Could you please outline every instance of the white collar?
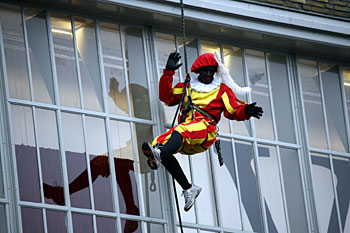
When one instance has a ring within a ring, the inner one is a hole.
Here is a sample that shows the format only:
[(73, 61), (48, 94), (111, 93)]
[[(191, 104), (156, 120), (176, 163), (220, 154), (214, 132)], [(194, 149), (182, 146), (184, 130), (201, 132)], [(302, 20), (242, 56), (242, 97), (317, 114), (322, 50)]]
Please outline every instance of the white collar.
[(221, 83), (221, 81), (218, 77), (214, 76), (214, 78), (212, 82), (208, 84), (205, 84), (199, 81), (198, 78), (192, 78), (190, 82), (191, 87), (196, 91), (199, 92), (210, 92), (217, 88)]

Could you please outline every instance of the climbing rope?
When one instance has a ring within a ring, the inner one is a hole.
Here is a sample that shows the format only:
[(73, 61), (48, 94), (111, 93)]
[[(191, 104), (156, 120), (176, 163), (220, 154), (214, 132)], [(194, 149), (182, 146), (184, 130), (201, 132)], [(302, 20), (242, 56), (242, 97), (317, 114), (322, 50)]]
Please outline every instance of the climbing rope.
[[(183, 0), (180, 0), (181, 15), (182, 25), (183, 40), (184, 48), (184, 54), (185, 70), (186, 76), (183, 89), (183, 93), (179, 103), (172, 122), (171, 128), (174, 127), (175, 121), (177, 117), (178, 112), (180, 108), (180, 107), (184, 108), (183, 103), (184, 105), (184, 100), (186, 92), (186, 87), (190, 80), (190, 77), (188, 73), (187, 58), (186, 41), (185, 22), (184, 13), (184, 9)], [(175, 196), (176, 205), (179, 222), (181, 233), (184, 233), (183, 230), (181, 215), (178, 198), (176, 191), (176, 187), (175, 180), (173, 177), (173, 188)]]

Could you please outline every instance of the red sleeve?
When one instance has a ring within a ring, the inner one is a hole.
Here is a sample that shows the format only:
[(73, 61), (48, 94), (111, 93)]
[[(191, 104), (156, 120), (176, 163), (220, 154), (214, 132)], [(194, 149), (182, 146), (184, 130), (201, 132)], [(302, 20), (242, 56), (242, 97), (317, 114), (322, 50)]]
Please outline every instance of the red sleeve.
[(163, 74), (160, 79), (159, 84), (159, 99), (169, 106), (173, 106), (178, 104), (182, 96), (183, 90), (183, 83), (177, 83), (174, 88), (172, 88), (173, 78), (173, 76), (175, 72), (173, 71), (165, 70), (164, 68), (163, 73)]
[(235, 95), (231, 89), (229, 88), (227, 88), (221, 97), (223, 101), (225, 107), (224, 110), (224, 116), (227, 118), (231, 120), (234, 120), (241, 121), (250, 119), (250, 116), (246, 114), (245, 115), (244, 108), (248, 105), (246, 104), (239, 104)]

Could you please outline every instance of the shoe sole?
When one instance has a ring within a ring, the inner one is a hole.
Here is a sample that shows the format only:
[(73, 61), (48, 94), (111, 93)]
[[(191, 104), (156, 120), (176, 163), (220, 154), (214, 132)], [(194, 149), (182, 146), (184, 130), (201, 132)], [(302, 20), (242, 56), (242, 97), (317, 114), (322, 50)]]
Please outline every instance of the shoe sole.
[(196, 199), (199, 195), (201, 193), (202, 189), (201, 188), (195, 197), (194, 201), (191, 206), (189, 206), (186, 210), (184, 207), (185, 212), (189, 211), (191, 208), (195, 203)]
[(146, 142), (145, 141), (142, 145), (142, 150), (144, 155), (148, 158), (147, 163), (149, 167), (153, 170), (157, 170), (158, 168), (158, 163), (156, 159), (155, 158), (154, 153), (152, 149), (152, 145), (150, 143)]

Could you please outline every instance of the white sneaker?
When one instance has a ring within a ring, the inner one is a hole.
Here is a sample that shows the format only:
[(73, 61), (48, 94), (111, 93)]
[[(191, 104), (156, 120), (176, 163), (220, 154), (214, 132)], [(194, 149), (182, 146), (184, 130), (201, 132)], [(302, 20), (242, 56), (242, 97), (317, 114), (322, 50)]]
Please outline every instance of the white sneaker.
[(147, 163), (150, 168), (154, 170), (157, 170), (161, 161), (160, 153), (161, 153), (160, 149), (156, 147), (157, 148), (153, 148), (153, 146), (148, 142), (144, 142), (142, 145), (142, 150), (145, 156), (148, 158)]
[(184, 196), (185, 200), (185, 204), (184, 209), (186, 212), (190, 210), (190, 209), (194, 204), (197, 197), (200, 193), (202, 189), (202, 188), (193, 184), (192, 183), (192, 187), (188, 189), (183, 191), (182, 195)]

